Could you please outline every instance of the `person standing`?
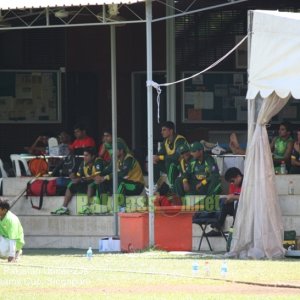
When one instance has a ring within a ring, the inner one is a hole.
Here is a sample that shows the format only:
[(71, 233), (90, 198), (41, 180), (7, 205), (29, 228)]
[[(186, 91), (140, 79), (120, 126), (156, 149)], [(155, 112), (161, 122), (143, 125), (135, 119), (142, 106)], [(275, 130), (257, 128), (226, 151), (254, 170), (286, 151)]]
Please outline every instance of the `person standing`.
[(175, 126), (173, 122), (167, 121), (161, 124), (161, 134), (164, 139), (161, 149), (158, 151), (157, 155), (153, 155), (154, 169), (154, 181), (157, 182), (160, 176), (160, 172), (166, 173), (169, 183), (172, 189), (175, 181), (179, 174), (179, 162), (178, 160), (180, 155), (178, 151), (179, 147), (184, 144), (188, 144), (186, 140), (182, 135), (178, 135), (175, 130)]
[(8, 258), (8, 262), (13, 262), (17, 260), (22, 253), (22, 249), (25, 243), (24, 240), (24, 235), (23, 228), (18, 217), (10, 211), (10, 206), (8, 202), (4, 200), (0, 199), (0, 256)]

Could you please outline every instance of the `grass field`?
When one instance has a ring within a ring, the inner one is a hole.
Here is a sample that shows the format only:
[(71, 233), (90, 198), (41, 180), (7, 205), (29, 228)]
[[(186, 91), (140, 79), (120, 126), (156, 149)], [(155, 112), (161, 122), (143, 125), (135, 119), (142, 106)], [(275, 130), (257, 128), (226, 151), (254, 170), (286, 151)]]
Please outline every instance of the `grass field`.
[[(25, 250), (23, 256), (18, 263), (8, 263), (4, 260), (0, 260), (0, 299), (223, 299), (300, 299), (300, 260), (295, 259), (273, 260), (227, 260), (228, 268), (228, 274), (224, 279), (221, 275), (220, 270), (223, 259), (221, 255), (199, 254), (190, 255), (179, 253), (170, 253), (158, 251), (149, 251), (140, 253), (118, 254), (103, 254), (95, 253), (90, 261), (86, 259), (84, 250)], [(200, 268), (198, 275), (192, 274), (192, 264), (196, 258), (199, 262)], [(208, 262), (210, 274), (205, 276), (204, 267), (205, 261)]]

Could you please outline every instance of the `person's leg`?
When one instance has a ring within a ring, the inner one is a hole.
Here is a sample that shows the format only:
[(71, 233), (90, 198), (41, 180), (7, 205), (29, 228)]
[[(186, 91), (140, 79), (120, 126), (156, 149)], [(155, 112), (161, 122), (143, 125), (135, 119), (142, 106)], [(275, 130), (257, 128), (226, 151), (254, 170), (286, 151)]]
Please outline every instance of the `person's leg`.
[(10, 247), (9, 240), (0, 235), (0, 257), (7, 258), (9, 255)]
[(179, 173), (178, 164), (171, 159), (166, 158), (165, 164), (165, 168), (167, 173), (167, 178), (172, 189), (173, 187), (176, 179), (179, 175)]
[(155, 183), (159, 180), (161, 173), (161, 172), (166, 173), (165, 163), (164, 161), (160, 161), (156, 164), (154, 164), (154, 170), (153, 168), (154, 172), (154, 183)]
[(87, 191), (87, 195), (88, 201), (87, 205), (91, 205), (93, 202), (93, 198), (95, 194), (95, 190), (97, 186), (95, 183), (92, 183), (88, 185)]
[(64, 198), (63, 207), (67, 208), (68, 206), (68, 205), (72, 199), (73, 195), (70, 189), (68, 188), (67, 188)]
[(226, 204), (223, 199), (222, 203), (220, 200), (220, 209), (221, 209), (217, 224), (216, 223), (218, 229), (222, 228), (224, 225), (227, 215), (229, 215), (233, 216), (234, 212), (234, 204), (233, 202), (229, 203)]
[(82, 193), (86, 194), (87, 192), (87, 183), (76, 183), (70, 182), (67, 187), (64, 198), (63, 206), (55, 211), (51, 212), (51, 214), (58, 215), (69, 215), (70, 213), (68, 206), (74, 194), (78, 193)]
[(184, 180), (180, 177), (176, 178), (174, 186), (174, 191), (176, 194), (177, 195), (181, 197), (183, 197), (185, 194), (183, 187), (183, 181), (181, 180)]
[(140, 183), (127, 180), (123, 180), (123, 181), (119, 183), (118, 190), (118, 194), (129, 195), (139, 195), (143, 191), (144, 185)]

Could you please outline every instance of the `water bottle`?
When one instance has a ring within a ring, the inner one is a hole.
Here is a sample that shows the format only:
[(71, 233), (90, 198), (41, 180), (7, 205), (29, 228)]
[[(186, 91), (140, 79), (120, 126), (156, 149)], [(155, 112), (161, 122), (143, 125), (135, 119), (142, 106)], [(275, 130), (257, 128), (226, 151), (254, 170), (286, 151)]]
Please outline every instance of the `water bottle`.
[(294, 186), (293, 181), (289, 181), (288, 190), (288, 195), (294, 195)]
[(192, 271), (193, 275), (197, 275), (199, 272), (199, 264), (197, 260), (194, 260), (193, 264), (192, 265)]
[(280, 170), (280, 174), (286, 174), (286, 166), (285, 161), (281, 161)]
[(228, 270), (227, 262), (225, 261), (223, 261), (221, 267), (221, 276), (224, 278), (227, 276)]
[(93, 255), (92, 247), (89, 247), (87, 251), (86, 256), (88, 260), (91, 260)]
[(209, 263), (210, 262), (206, 261), (204, 267), (204, 275), (208, 277), (209, 275), (210, 277), (210, 268)]

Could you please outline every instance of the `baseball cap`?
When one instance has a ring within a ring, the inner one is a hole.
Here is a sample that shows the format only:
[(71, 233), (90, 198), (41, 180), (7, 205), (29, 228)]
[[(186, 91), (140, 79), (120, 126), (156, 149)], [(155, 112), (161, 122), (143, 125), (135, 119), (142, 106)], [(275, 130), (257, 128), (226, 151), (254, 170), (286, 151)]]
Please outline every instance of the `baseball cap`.
[(188, 144), (184, 144), (182, 145), (178, 148), (178, 152), (179, 154), (183, 154), (191, 150), (190, 149), (190, 148)]
[(126, 146), (124, 145), (125, 144), (119, 141), (117, 143), (117, 149), (120, 150), (125, 150), (126, 148)]
[(198, 142), (195, 142), (191, 144), (190, 149), (191, 152), (195, 152), (200, 150), (204, 150), (204, 147), (202, 143)]

